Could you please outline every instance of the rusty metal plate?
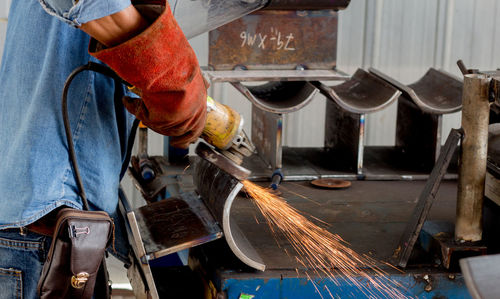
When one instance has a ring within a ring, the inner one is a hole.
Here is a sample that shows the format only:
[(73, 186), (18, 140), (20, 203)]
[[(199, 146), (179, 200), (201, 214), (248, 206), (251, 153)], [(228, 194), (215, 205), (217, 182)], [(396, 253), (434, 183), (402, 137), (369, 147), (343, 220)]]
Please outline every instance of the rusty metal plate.
[(141, 207), (135, 211), (137, 222), (147, 255), (149, 259), (154, 259), (175, 252), (215, 240), (222, 237), (222, 232), (216, 221), (209, 211), (197, 196), (192, 192), (188, 192), (177, 198), (171, 198), (163, 200)]
[(465, 243), (455, 242), (454, 233), (455, 228), (454, 223), (443, 221), (426, 221), (423, 226), (419, 238), (420, 243), (423, 249), (429, 252), (435, 251), (435, 253), (440, 253), (442, 265), (448, 270), (454, 264), (458, 262), (459, 259), (465, 256), (484, 255), (487, 253), (487, 245), (481, 242), (463, 242)]
[(322, 10), (318, 11), (260, 11), (246, 16), (210, 32), (209, 37), (209, 67), (215, 70), (230, 70), (240, 68), (252, 70), (275, 69), (295, 69), (300, 66), (309, 69), (333, 69), (336, 65), (337, 36), (338, 18), (337, 12), (330, 10)]
[(333, 189), (340, 189), (347, 188), (351, 186), (351, 182), (349, 181), (335, 179), (329, 178), (325, 178), (327, 179), (319, 179), (311, 181), (312, 185), (320, 188)]

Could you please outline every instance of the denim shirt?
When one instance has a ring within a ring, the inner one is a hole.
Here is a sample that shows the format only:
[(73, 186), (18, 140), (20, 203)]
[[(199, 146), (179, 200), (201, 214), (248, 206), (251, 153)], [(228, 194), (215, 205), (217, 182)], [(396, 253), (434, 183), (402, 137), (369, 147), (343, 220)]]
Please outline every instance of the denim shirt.
[[(0, 168), (0, 229), (24, 226), (35, 221), (57, 207), (64, 205), (77, 208), (82, 208), (69, 159), (61, 112), (61, 96), (65, 79), (76, 67), (95, 60), (87, 52), (89, 36), (73, 26), (119, 11), (131, 4), (129, 0), (14, 0), (10, 9), (6, 42), (0, 70), (0, 156), (2, 160)], [(68, 100), (69, 115), (78, 163), (91, 209), (105, 211), (111, 214), (116, 211), (121, 168), (125, 161), (128, 140), (134, 117), (126, 111), (121, 102), (114, 102), (115, 85), (113, 80), (102, 75), (87, 71), (78, 75), (71, 85)], [(118, 90), (122, 95), (126, 90), (120, 83)]]

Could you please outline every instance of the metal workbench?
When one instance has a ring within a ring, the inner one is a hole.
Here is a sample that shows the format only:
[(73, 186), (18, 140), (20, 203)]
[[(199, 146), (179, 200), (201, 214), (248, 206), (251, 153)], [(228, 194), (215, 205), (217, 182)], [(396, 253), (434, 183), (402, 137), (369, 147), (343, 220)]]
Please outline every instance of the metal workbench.
[[(315, 189), (308, 180), (307, 181), (283, 182), (280, 191), (289, 204), (306, 214), (316, 217), (330, 224), (328, 230), (341, 236), (357, 253), (365, 253), (380, 261), (390, 261), (402, 233), (415, 205), (419, 194), (424, 186), (425, 181), (353, 181), (351, 188), (338, 190)], [(316, 282), (322, 294), (318, 294), (313, 285), (306, 277), (305, 270), (285, 253), (294, 251), (284, 238), (279, 238), (279, 246), (259, 211), (245, 194), (240, 193), (233, 204), (232, 215), (247, 238), (256, 250), (266, 265), (266, 272), (249, 269), (235, 259), (229, 258), (231, 254), (224, 247), (223, 239), (191, 249), (191, 258), (202, 270), (218, 291), (219, 298), (245, 298), (240, 296), (245, 294), (261, 298), (330, 298), (325, 286), (338, 298), (364, 298), (361, 291), (347, 282), (336, 285), (328, 279), (317, 278)], [(461, 275), (456, 273), (457, 269), (445, 270), (440, 267), (439, 257), (431, 254), (418, 254), (423, 250), (417, 247), (404, 273), (392, 268), (381, 262), (380, 267), (388, 272), (391, 278), (408, 288), (402, 291), (410, 296), (421, 298), (470, 298)], [(456, 182), (448, 180), (443, 182), (428, 219), (454, 223), (456, 198)], [(308, 271), (309, 275), (314, 276), (314, 271)]]

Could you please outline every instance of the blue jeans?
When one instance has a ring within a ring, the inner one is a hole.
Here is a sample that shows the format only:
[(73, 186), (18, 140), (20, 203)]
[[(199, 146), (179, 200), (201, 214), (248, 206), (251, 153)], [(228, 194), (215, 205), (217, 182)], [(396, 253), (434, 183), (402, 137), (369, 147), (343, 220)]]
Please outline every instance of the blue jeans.
[(47, 254), (50, 247), (51, 237), (44, 236), (39, 234), (17, 228), (0, 230), (0, 299), (25, 298), (38, 298), (36, 289)]

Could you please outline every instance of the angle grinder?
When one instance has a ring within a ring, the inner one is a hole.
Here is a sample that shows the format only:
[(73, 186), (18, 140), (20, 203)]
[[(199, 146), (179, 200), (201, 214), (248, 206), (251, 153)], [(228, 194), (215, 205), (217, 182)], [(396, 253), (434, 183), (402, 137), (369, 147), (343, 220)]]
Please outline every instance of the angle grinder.
[(242, 128), (244, 121), (240, 114), (228, 106), (222, 104), (217, 102), (210, 97), (207, 97), (207, 120), (201, 137), (208, 143), (218, 149), (220, 153), (240, 166), (244, 158), (252, 155), (255, 149), (254, 145), (251, 142)]
[(244, 121), (240, 114), (228, 106), (215, 101), (211, 97), (207, 97), (207, 120), (201, 138), (214, 147), (214, 149), (202, 142), (198, 143), (195, 152), (201, 158), (211, 163), (239, 180), (245, 180), (250, 174), (249, 170), (241, 166), (244, 157), (250, 156), (254, 153), (255, 148), (242, 128)]

